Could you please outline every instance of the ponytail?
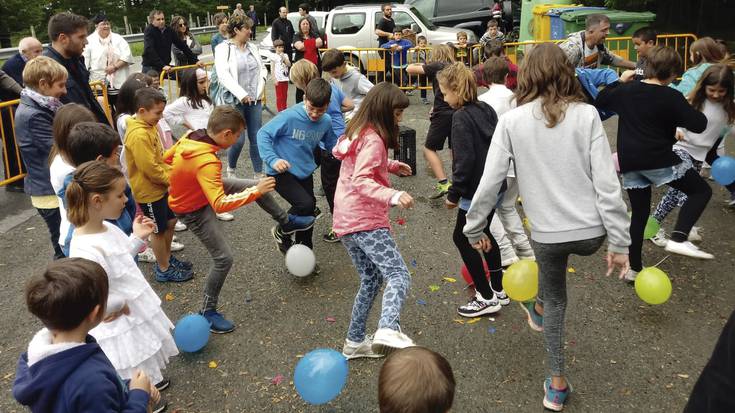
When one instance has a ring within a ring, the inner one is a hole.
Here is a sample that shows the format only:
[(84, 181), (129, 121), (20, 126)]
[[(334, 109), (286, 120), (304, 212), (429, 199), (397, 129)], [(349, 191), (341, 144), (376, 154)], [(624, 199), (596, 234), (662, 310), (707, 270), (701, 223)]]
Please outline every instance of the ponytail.
[(108, 165), (103, 161), (96, 160), (83, 163), (79, 167), (74, 173), (71, 181), (67, 187), (65, 195), (67, 206), (67, 216), (70, 223), (76, 227), (84, 226), (89, 220), (89, 202), (91, 194), (105, 194), (111, 191), (118, 179), (124, 178), (122, 172)]

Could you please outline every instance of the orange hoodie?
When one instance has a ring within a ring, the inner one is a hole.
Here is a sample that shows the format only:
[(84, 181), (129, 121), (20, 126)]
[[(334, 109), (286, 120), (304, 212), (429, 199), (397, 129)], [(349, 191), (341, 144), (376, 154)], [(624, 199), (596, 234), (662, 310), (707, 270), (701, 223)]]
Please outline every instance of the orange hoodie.
[(194, 131), (182, 138), (164, 154), (164, 162), (172, 166), (169, 178), (170, 183), (168, 200), (170, 208), (175, 212), (181, 214), (193, 212), (207, 205), (211, 206), (216, 213), (228, 212), (258, 199), (261, 195), (255, 186), (251, 187), (241, 192), (227, 195), (224, 191), (222, 180), (222, 165), (215, 153), (220, 149), (206, 134), (204, 130)]

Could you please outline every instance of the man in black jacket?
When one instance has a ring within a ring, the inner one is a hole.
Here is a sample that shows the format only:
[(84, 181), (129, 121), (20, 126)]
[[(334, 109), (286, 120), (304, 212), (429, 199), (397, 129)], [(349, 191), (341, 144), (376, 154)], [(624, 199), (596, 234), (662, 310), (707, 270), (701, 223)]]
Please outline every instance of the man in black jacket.
[(294, 29), (292, 23), (287, 19), (288, 11), (287, 7), (279, 7), (279, 17), (273, 21), (271, 35), (273, 41), (279, 39), (283, 41), (284, 45), (284, 51), (291, 61), (293, 56), (292, 53), (293, 51), (292, 46), (294, 34)]
[(171, 48), (172, 44), (182, 51), (189, 61), (198, 62), (198, 58), (192, 52), (186, 43), (177, 36), (171, 28), (166, 26), (164, 13), (159, 10), (153, 10), (149, 15), (149, 23), (144, 32), (144, 48), (142, 58), (142, 70), (144, 74), (152, 69), (160, 73), (164, 71), (170, 70), (171, 54)]
[(77, 103), (85, 106), (94, 113), (99, 122), (109, 123), (106, 114), (96, 98), (89, 85), (89, 73), (83, 61), (82, 54), (86, 44), (88, 21), (85, 17), (67, 12), (62, 12), (51, 17), (48, 24), (48, 33), (52, 45), (45, 50), (44, 55), (57, 61), (67, 70), (68, 76), (66, 85), (67, 93), (60, 99), (64, 103)]
[(18, 52), (4, 63), (2, 69), (5, 73), (13, 78), (19, 85), (23, 86), (22, 73), (24, 69), (26, 62), (40, 55), (43, 51), (43, 46), (40, 41), (32, 37), (27, 37), (20, 40), (18, 50)]

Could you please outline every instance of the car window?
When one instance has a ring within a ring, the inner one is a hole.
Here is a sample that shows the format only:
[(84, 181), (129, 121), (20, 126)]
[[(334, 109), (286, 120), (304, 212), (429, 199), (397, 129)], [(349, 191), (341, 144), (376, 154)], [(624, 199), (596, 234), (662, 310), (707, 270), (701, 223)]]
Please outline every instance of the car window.
[(488, 7), (488, 3), (492, 3), (485, 0), (465, 0), (461, 1), (439, 1), (437, 4), (436, 16), (441, 16), (470, 12), (479, 10), (484, 7)]
[(359, 32), (365, 24), (366, 18), (366, 13), (341, 13), (336, 15), (335, 13), (332, 24), (332, 34), (354, 34)]
[[(408, 13), (399, 11), (394, 11), (392, 16), (395, 23), (396, 28), (402, 28), (400, 29), (411, 28), (413, 24), (417, 24), (416, 22)], [(418, 31), (420, 33), (420, 25)]]

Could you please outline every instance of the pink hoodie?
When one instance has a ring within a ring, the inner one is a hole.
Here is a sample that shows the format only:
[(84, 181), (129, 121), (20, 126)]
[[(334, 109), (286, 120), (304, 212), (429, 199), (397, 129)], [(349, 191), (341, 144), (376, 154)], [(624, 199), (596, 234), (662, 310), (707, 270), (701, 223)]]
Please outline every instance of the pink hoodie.
[(400, 191), (390, 188), (389, 172), (397, 174), (399, 167), (399, 162), (395, 160), (389, 160), (384, 142), (374, 129), (367, 127), (360, 132), (358, 138), (351, 140), (342, 135), (333, 149), (333, 155), (342, 161), (339, 178), (336, 189), (333, 218), (333, 231), (340, 236), (362, 231), (366, 231), (384, 228), (390, 228), (389, 217), (389, 211), (392, 197)]

